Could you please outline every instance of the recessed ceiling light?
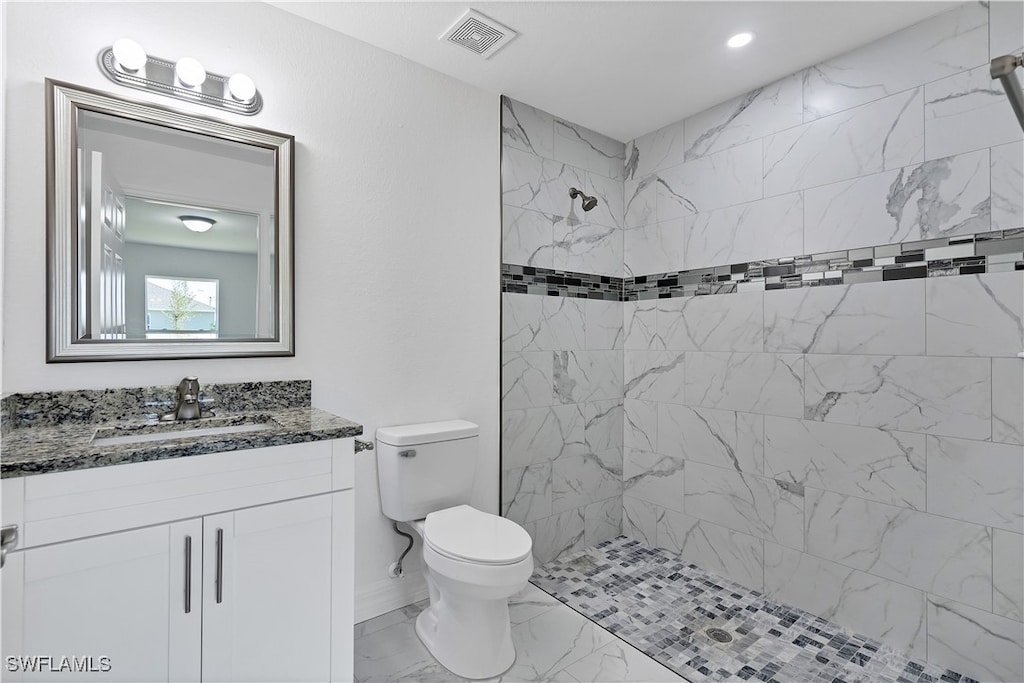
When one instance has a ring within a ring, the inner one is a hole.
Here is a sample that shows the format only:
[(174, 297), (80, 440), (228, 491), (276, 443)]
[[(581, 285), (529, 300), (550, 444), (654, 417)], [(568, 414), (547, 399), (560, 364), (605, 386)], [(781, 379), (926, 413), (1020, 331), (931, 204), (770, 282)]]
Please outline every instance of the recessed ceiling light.
[(743, 32), (732, 36), (727, 42), (727, 45), (731, 48), (740, 48), (750, 43), (754, 39), (754, 34), (750, 32)]

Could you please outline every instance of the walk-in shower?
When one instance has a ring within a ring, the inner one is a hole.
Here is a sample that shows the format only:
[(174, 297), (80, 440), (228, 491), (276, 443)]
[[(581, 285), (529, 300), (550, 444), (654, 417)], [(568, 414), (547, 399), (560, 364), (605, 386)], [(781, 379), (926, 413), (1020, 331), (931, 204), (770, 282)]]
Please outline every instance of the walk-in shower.
[(1017, 67), (1024, 66), (1024, 54), (1019, 55), (1005, 55), (992, 59), (990, 65), (990, 74), (993, 79), (999, 79), (1002, 83), (1007, 96), (1020, 125), (1024, 130), (1024, 96), (1016, 72)]

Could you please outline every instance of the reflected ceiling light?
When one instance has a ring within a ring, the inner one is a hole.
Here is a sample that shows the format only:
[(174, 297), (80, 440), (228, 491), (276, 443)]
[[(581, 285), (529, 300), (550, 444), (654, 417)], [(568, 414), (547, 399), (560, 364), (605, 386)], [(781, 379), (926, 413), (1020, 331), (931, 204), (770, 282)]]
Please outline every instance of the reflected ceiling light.
[(184, 85), (188, 87), (195, 88), (201, 85), (206, 79), (206, 71), (202, 64), (196, 59), (189, 57), (185, 57), (178, 60), (175, 66), (175, 73), (179, 81)]
[(241, 73), (236, 73), (228, 79), (228, 89), (231, 96), (235, 99), (241, 102), (250, 102), (256, 96), (256, 87), (254, 82), (248, 75)]
[(754, 34), (750, 32), (741, 32), (731, 37), (727, 42), (728, 47), (733, 48), (739, 48), (747, 45), (753, 40)]
[(217, 221), (206, 217), (189, 215), (183, 215), (178, 217), (185, 227), (194, 232), (201, 233), (210, 230)]
[(127, 38), (121, 38), (114, 43), (112, 47), (114, 57), (119, 67), (125, 71), (130, 73), (134, 73), (140, 70), (146, 64), (148, 57), (141, 45), (135, 41)]

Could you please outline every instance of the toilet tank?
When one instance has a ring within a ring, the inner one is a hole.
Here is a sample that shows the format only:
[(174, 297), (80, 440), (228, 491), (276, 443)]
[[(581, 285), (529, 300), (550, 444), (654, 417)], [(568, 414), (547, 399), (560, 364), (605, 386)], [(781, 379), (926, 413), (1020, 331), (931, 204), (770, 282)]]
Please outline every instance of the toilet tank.
[(423, 519), (431, 512), (462, 504), (469, 504), (472, 492), (479, 437), (479, 425), (463, 420), (446, 421), (378, 428), (376, 432), (376, 452), (379, 487), (383, 513), (394, 521), (409, 521)]

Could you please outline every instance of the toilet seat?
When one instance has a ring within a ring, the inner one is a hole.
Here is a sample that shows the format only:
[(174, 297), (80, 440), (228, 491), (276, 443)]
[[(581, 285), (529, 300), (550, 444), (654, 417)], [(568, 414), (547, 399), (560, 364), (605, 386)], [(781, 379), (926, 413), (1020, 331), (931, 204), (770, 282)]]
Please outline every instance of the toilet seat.
[(513, 521), (481, 511), (466, 505), (460, 505), (428, 514), (423, 525), (423, 536), (425, 544), (438, 554), (457, 561), (483, 565), (510, 565), (520, 562), (531, 555), (532, 541), (528, 533)]

